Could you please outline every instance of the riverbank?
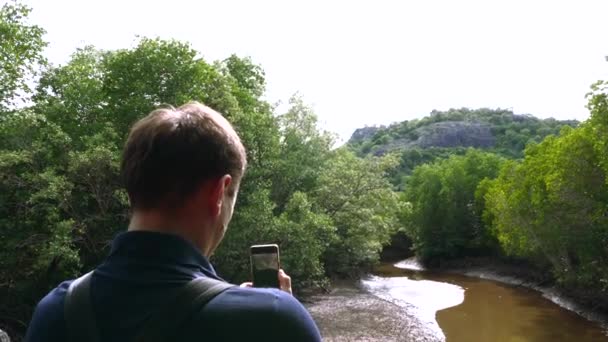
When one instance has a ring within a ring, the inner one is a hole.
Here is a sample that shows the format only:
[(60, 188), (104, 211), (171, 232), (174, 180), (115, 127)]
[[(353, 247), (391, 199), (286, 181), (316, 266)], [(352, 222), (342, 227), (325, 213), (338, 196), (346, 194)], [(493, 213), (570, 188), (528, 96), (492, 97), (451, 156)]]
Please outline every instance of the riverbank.
[[(599, 324), (563, 308), (564, 300), (557, 305), (548, 298), (546, 289), (536, 288), (518, 278), (504, 276), (507, 267), (503, 268), (500, 276), (496, 267), (475, 267), (468, 261), (466, 270), (461, 268), (424, 269), (414, 258), (395, 263), (382, 263), (368, 276), (358, 281), (336, 281), (329, 293), (304, 296), (303, 301), (320, 328), (324, 341), (440, 341), (463, 342), (510, 340), (544, 342), (559, 340), (576, 340), (580, 342), (594, 342), (608, 340), (607, 330)], [(520, 273), (527, 270), (519, 269), (510, 271)]]
[[(442, 262), (434, 267), (425, 269), (431, 272), (438, 272), (451, 273), (489, 280), (516, 286), (520, 286), (538, 291), (546, 298), (558, 305), (602, 326), (604, 330), (608, 331), (608, 295), (581, 289), (576, 290), (559, 287), (551, 276), (523, 263), (510, 263), (492, 258), (479, 257), (475, 258), (469, 257)], [(424, 269), (414, 257), (395, 263), (397, 268), (416, 270)]]
[(437, 341), (442, 339), (433, 328), (414, 314), (415, 308), (399, 306), (373, 295), (361, 288), (358, 281), (343, 281), (334, 282), (331, 291), (325, 294), (317, 294), (306, 296), (303, 300), (304, 304), (312, 315), (320, 330), (324, 341), (417, 341), (424, 342)]

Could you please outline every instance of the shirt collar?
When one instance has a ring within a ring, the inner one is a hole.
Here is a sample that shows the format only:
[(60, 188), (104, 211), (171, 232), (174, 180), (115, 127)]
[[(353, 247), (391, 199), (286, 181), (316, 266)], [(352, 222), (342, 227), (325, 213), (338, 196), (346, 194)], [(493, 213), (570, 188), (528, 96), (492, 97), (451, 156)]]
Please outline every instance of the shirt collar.
[(203, 255), (199, 251), (192, 243), (178, 236), (173, 234), (145, 231), (129, 231), (120, 234), (113, 240), (109, 258), (124, 257), (137, 259), (144, 258), (147, 262), (170, 263), (200, 269), (205, 275), (218, 278), (217, 274), (208, 259)]

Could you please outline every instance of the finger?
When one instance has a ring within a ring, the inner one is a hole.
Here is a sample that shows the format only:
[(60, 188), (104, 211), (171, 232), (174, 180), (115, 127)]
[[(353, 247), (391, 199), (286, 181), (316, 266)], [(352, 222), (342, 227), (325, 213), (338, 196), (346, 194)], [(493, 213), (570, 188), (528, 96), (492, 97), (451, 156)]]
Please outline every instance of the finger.
[(253, 283), (251, 282), (245, 282), (241, 284), (240, 287), (253, 287)]
[(285, 270), (280, 269), (279, 272), (279, 281), (281, 289), (282, 290), (290, 294), (292, 294), (291, 282), (291, 278), (283, 271)]

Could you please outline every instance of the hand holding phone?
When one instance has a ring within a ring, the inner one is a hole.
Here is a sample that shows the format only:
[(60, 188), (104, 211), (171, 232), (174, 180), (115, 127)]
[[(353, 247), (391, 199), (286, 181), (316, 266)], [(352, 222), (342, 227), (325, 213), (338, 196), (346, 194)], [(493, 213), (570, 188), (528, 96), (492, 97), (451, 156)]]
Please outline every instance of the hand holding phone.
[(279, 272), (279, 277), (280, 289), (290, 294), (292, 294), (291, 281), (291, 277), (286, 274), (283, 270), (284, 269), (280, 269)]
[[(291, 279), (291, 277), (285, 273), (282, 269), (279, 269), (279, 277), (280, 289), (285, 292), (292, 294)], [(253, 283), (251, 282), (245, 282), (240, 285), (240, 287), (253, 287)]]
[(250, 250), (251, 270), (254, 287), (263, 287), (282, 288), (279, 278), (280, 263), (279, 258), (279, 247), (275, 244), (269, 244), (267, 245), (257, 245), (251, 246)]

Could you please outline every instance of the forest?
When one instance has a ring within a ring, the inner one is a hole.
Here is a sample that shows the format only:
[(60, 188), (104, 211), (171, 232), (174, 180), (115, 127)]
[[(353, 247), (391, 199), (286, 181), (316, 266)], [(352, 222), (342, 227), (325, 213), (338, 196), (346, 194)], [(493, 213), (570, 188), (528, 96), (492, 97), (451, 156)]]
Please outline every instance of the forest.
[[(234, 124), (247, 149), (249, 166), (241, 187), (235, 214), (225, 239), (212, 261), (221, 276), (234, 283), (249, 279), (248, 246), (258, 243), (278, 243), (281, 247), (281, 263), (294, 279), (294, 289), (327, 288), (333, 278), (361, 276), (379, 261), (381, 251), (397, 233), (412, 241), (412, 252), (428, 264), (470, 256), (491, 256), (506, 260), (524, 260), (550, 275), (558, 285), (574, 290), (584, 289), (608, 298), (608, 82), (595, 82), (587, 95), (590, 117), (586, 122), (543, 120), (498, 109), (435, 111), (425, 118), (373, 130), (336, 149), (336, 136), (320, 128), (315, 114), (300, 96), (291, 97), (287, 111), (281, 112), (264, 98), (266, 78), (262, 68), (249, 58), (232, 55), (220, 61), (207, 61), (187, 42), (141, 37), (132, 48), (107, 51), (88, 46), (76, 50), (64, 65), (51, 65), (44, 56), (44, 29), (28, 21), (30, 7), (11, 1), (0, 8), (0, 298), (0, 328), (17, 337), (25, 331), (35, 305), (56, 284), (92, 269), (107, 255), (112, 238), (126, 229), (129, 218), (128, 199), (118, 176), (121, 151), (131, 124), (163, 104), (179, 105), (195, 99), (221, 112)], [(452, 127), (459, 129), (455, 143), (437, 144), (437, 132)], [(473, 139), (484, 131), (489, 140)]]
[(608, 244), (608, 82), (601, 81), (594, 84), (587, 95), (590, 118), (576, 127), (563, 127), (558, 134), (548, 136), (538, 143), (532, 141), (526, 145), (523, 158), (511, 159), (489, 152), (470, 149), (463, 155), (454, 155), (415, 167), (408, 179), (402, 196), (412, 208), (403, 219), (406, 234), (412, 239), (415, 253), (424, 260), (433, 263), (461, 257), (487, 255), (513, 261), (525, 261), (544, 273), (568, 292), (582, 294), (593, 300), (596, 307), (606, 309), (608, 293)]

